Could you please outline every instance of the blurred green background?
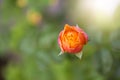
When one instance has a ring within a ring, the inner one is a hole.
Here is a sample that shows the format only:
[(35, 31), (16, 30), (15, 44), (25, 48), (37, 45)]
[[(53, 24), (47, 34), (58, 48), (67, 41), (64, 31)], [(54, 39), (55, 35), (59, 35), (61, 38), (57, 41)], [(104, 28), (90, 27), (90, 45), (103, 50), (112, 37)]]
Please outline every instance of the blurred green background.
[[(120, 0), (0, 0), (0, 80), (120, 80)], [(65, 55), (58, 56), (60, 49), (57, 42), (58, 34), (63, 28), (65, 24), (74, 25), (78, 24), (80, 28), (84, 29), (84, 30), (88, 35), (90, 40), (87, 45), (84, 46), (82, 60), (78, 59), (75, 55), (63, 54)]]

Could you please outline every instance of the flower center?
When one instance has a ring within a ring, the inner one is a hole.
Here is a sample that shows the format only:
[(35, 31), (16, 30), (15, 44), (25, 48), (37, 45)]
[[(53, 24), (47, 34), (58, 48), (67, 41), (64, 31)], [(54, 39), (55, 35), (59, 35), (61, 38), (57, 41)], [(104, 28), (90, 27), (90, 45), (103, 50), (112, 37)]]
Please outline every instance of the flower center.
[(68, 32), (67, 37), (67, 39), (72, 41), (73, 39), (74, 41), (75, 34), (72, 32)]
[(79, 46), (78, 33), (74, 31), (70, 31), (68, 32), (67, 32), (65, 36), (67, 40), (67, 44), (68, 43), (70, 48), (73, 48), (77, 46), (78, 44)]

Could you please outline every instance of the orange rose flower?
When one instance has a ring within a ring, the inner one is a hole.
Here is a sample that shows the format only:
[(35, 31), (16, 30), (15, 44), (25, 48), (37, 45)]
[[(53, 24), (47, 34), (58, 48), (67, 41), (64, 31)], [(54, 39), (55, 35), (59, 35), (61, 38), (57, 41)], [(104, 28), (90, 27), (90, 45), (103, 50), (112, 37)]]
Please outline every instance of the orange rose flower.
[(61, 31), (58, 38), (58, 43), (61, 49), (61, 53), (59, 55), (65, 52), (67, 52), (71, 54), (76, 54), (82, 51), (83, 46), (88, 42), (88, 37), (86, 33), (81, 29), (77, 26), (71, 26), (67, 24), (66, 24), (64, 28), (65, 29)]

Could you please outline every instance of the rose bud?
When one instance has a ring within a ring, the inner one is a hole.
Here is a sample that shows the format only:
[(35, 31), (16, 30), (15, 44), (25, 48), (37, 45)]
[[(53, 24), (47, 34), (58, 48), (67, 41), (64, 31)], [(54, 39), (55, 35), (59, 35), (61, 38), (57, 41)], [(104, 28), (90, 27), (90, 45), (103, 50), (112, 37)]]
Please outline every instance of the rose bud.
[(88, 41), (88, 37), (86, 33), (80, 28), (79, 29), (78, 25), (74, 26), (71, 26), (67, 24), (63, 27), (65, 28), (59, 33), (58, 39), (58, 43), (61, 49), (61, 52), (58, 54), (60, 55), (66, 52), (70, 54), (74, 54), (81, 59), (82, 55), (82, 51), (83, 47)]

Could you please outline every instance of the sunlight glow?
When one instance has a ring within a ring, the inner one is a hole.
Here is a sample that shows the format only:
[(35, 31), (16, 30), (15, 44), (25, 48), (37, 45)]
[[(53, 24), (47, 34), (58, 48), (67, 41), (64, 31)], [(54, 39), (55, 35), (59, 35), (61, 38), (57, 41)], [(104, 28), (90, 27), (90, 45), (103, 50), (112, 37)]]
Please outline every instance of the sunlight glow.
[(83, 0), (82, 3), (82, 7), (81, 5), (82, 8), (87, 10), (91, 12), (93, 16), (94, 14), (95, 18), (97, 16), (105, 16), (112, 17), (114, 14), (116, 9), (120, 3), (120, 0)]
[(106, 30), (105, 29), (107, 30), (108, 28), (112, 30), (113, 29), (117, 28), (117, 22), (118, 22), (116, 17), (118, 16), (119, 18), (120, 14), (119, 15), (120, 9), (119, 11), (120, 7), (120, 0), (77, 0), (74, 7), (71, 7), (70, 12), (69, 10), (69, 14), (71, 18), (74, 22), (82, 23), (82, 22), (89, 26), (93, 26), (99, 28), (97, 29), (102, 29)]
[(112, 16), (114, 13), (120, 1), (120, 0), (93, 0), (92, 4), (91, 5), (93, 12), (98, 13), (102, 13), (108, 16)]
[(108, 28), (104, 26), (109, 26), (107, 27), (113, 26), (114, 28), (115, 19), (116, 18), (114, 18), (116, 14), (115, 14), (117, 10), (117, 8), (118, 8), (120, 4), (120, 0), (82, 0), (82, 3), (81, 1), (81, 0), (80, 1), (78, 4), (82, 4), (77, 6), (81, 12), (78, 12), (83, 14), (81, 15), (85, 17), (82, 17), (87, 19), (90, 24), (99, 26), (101, 29), (102, 27), (107, 29)]

